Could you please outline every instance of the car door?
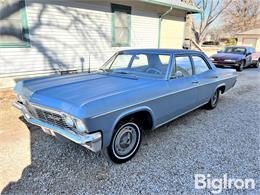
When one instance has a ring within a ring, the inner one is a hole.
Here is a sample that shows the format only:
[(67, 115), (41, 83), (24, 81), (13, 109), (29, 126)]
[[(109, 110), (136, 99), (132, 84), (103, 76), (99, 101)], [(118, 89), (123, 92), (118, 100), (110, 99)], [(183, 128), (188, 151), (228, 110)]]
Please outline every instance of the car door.
[(195, 75), (199, 82), (198, 83), (198, 104), (201, 105), (207, 103), (214, 92), (217, 84), (218, 79), (219, 79), (215, 72), (216, 71), (213, 71), (210, 65), (207, 61), (205, 57), (201, 55), (192, 55), (192, 61), (194, 68)]
[(169, 106), (170, 107), (172, 112), (170, 117), (173, 118), (182, 114), (196, 107), (197, 103), (198, 93), (197, 89), (198, 81), (194, 73), (190, 57), (187, 55), (181, 55), (179, 56), (175, 56), (175, 64), (172, 73), (171, 77), (168, 83), (168, 87), (169, 91), (171, 91)]
[(251, 64), (252, 60), (252, 54), (253, 52), (251, 48), (246, 48), (246, 66), (249, 66)]

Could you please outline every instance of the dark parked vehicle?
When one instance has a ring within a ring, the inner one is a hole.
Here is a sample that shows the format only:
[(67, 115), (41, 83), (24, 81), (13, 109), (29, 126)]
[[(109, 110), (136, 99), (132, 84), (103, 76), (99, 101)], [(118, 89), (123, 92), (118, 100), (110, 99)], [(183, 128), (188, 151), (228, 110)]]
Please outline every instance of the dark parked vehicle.
[(218, 51), (218, 53), (211, 56), (211, 59), (214, 64), (218, 67), (232, 67), (236, 68), (237, 71), (242, 71), (244, 67), (245, 67), (249, 66), (253, 64), (252, 59), (252, 54), (256, 52), (255, 50), (256, 49), (252, 47), (238, 46), (228, 46), (230, 47), (225, 47), (224, 50), (220, 51)]
[(260, 54), (258, 51), (257, 53), (253, 53), (252, 56), (252, 65), (256, 68), (258, 68), (260, 64)]

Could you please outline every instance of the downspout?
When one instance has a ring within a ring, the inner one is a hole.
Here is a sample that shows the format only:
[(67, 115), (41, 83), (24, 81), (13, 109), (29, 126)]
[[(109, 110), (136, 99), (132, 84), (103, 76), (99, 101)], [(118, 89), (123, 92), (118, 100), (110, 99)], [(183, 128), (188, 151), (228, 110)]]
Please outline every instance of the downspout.
[(161, 23), (163, 19), (163, 17), (164, 17), (169, 14), (172, 10), (173, 9), (173, 5), (172, 4), (169, 10), (168, 10), (164, 13), (159, 16), (159, 26), (158, 41), (158, 48), (160, 48), (160, 43), (161, 29)]

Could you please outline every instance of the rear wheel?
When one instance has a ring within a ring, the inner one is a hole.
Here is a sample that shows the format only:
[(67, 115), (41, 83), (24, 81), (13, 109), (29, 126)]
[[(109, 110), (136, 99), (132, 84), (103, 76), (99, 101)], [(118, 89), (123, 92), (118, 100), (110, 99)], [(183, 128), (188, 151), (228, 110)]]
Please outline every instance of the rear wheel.
[(142, 137), (141, 131), (139, 127), (137, 122), (133, 121), (128, 121), (126, 122), (120, 122), (115, 131), (112, 140), (110, 144), (107, 148), (106, 151), (108, 156), (113, 162), (118, 163), (123, 163), (129, 160), (134, 157), (140, 146)]
[(241, 70), (242, 72), (245, 65), (245, 61), (244, 60), (242, 61), (241, 62), (237, 68), (235, 69), (240, 72)]
[(219, 98), (220, 91), (218, 88), (214, 93), (210, 100), (209, 101), (206, 105), (207, 110), (208, 109), (212, 109), (216, 108)]

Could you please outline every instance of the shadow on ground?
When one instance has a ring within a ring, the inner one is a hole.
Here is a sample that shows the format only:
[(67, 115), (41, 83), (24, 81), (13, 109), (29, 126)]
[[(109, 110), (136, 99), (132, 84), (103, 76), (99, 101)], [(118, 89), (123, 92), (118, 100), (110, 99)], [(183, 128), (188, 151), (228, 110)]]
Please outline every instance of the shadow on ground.
[[(85, 190), (84, 183), (88, 182), (89, 187), (89, 176), (91, 180), (96, 182), (100, 181), (105, 174), (105, 167), (109, 166), (109, 163), (101, 153), (93, 153), (71, 142), (62, 142), (62, 140), (58, 140), (43, 133), (39, 127), (29, 124), (25, 121), (23, 117), (19, 119), (26, 123), (30, 132), (31, 140), (31, 165), (27, 167), (23, 170), (22, 177), (16, 182), (11, 182), (3, 189), (2, 194), (14, 194), (14, 192), (21, 192), (24, 194), (28, 193), (43, 192), (51, 193), (58, 192), (66, 192), (66, 193), (75, 191), (76, 187), (79, 192), (81, 187)], [(79, 186), (75, 186), (76, 182)], [(80, 180), (78, 182), (74, 180)], [(97, 186), (96, 184), (92, 186)]]

